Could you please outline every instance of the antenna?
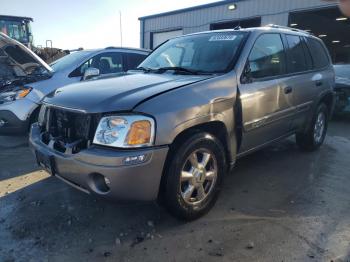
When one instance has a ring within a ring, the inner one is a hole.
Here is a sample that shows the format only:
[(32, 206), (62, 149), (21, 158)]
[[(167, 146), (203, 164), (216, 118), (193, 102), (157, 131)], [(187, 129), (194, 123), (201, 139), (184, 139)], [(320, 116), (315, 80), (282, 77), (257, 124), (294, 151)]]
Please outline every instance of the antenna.
[(121, 48), (123, 46), (122, 37), (122, 16), (121, 11), (119, 11), (120, 21), (120, 42)]

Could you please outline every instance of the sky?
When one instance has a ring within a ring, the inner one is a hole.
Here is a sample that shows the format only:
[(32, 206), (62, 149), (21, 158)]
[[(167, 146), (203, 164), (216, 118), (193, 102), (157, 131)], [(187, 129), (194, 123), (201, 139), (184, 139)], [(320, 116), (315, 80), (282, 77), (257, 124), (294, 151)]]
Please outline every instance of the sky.
[(138, 20), (139, 17), (208, 3), (218, 1), (216, 0), (123, 0), (59, 0), (54, 1), (50, 0), (0, 0), (0, 15), (7, 15), (28, 16), (34, 18), (34, 22), (32, 25), (35, 45), (40, 45), (45, 46), (47, 40), (52, 40), (54, 47), (65, 49), (73, 49), (81, 47), (85, 49), (100, 48), (110, 46), (120, 46), (120, 24), (119, 11), (122, 15), (123, 47), (140, 47), (140, 24)]

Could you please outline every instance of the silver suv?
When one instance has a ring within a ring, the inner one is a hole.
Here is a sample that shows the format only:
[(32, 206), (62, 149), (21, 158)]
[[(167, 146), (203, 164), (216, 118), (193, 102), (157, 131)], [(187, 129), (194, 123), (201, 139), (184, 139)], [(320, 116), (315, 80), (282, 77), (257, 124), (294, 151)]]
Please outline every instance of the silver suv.
[(135, 70), (116, 78), (81, 83), (61, 88), (45, 99), (39, 117), (39, 123), (32, 125), (30, 141), (38, 162), (53, 175), (84, 192), (112, 199), (143, 200), (161, 200), (172, 214), (186, 220), (195, 219), (207, 212), (215, 202), (226, 174), (239, 158), (281, 139), (295, 135), (297, 143), (302, 149), (310, 151), (319, 148), (325, 139), (328, 121), (333, 109), (335, 76), (329, 55), (323, 43), (307, 33), (286, 28), (274, 27), (203, 32), (171, 39), (159, 47)]

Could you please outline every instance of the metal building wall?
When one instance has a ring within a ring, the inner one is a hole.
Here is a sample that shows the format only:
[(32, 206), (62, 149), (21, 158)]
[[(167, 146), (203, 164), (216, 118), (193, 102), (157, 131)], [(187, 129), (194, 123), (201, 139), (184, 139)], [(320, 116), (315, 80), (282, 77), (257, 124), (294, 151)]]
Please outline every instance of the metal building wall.
[(314, 9), (334, 5), (321, 0), (241, 0), (236, 3), (237, 9), (233, 11), (228, 10), (228, 4), (224, 0), (222, 5), (201, 9), (191, 11), (181, 12), (175, 14), (159, 16), (141, 19), (140, 21), (141, 27), (141, 47), (150, 48), (150, 42), (151, 32), (171, 31), (182, 28), (185, 34), (210, 30), (210, 24), (220, 22), (250, 18), (261, 16), (262, 18), (262, 25), (272, 24), (270, 23), (286, 26), (288, 25), (289, 12), (310, 9)]

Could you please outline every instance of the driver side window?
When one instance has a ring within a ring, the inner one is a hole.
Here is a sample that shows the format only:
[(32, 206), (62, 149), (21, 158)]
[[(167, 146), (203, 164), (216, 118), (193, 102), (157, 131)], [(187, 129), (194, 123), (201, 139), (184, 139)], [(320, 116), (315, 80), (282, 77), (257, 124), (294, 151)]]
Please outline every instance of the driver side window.
[(70, 77), (82, 77), (87, 69), (91, 67), (99, 69), (101, 75), (105, 74), (109, 74), (123, 72), (124, 70), (122, 53), (114, 52), (109, 52), (107, 53), (103, 53), (95, 56), (91, 58), (84, 63), (76, 69), (70, 74)]
[(284, 74), (285, 70), (285, 55), (283, 43), (280, 34), (264, 34), (258, 38), (253, 47), (248, 60), (248, 63), (250, 67), (250, 74), (253, 79), (258, 79), (277, 76)]

